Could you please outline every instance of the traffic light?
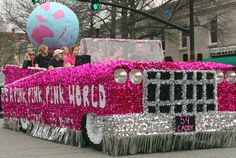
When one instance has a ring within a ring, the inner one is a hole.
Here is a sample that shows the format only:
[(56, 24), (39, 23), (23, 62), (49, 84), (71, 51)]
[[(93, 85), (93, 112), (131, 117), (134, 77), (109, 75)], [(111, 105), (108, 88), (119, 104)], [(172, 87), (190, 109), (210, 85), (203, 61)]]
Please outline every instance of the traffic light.
[(37, 4), (35, 3), (40, 3), (40, 0), (32, 0), (32, 3)]
[(91, 0), (91, 10), (96, 11), (98, 11), (100, 8), (99, 0)]

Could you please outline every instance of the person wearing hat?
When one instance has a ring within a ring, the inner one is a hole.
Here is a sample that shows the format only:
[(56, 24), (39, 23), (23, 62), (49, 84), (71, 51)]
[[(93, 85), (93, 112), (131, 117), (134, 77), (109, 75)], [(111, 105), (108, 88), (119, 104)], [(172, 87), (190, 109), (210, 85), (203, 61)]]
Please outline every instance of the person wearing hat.
[(49, 67), (48, 68), (49, 70), (52, 69), (59, 67), (63, 67), (64, 60), (63, 59), (63, 55), (64, 51), (60, 49), (56, 49), (53, 54), (53, 60), (52, 58), (49, 62)]

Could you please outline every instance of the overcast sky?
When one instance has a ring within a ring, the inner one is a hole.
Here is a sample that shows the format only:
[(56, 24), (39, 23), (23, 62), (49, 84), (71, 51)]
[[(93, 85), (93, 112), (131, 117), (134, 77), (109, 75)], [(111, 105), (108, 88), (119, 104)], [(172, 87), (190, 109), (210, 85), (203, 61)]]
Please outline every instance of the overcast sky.
[[(8, 24), (8, 25), (7, 29), (8, 27), (7, 32), (10, 32), (12, 28), (16, 27), (15, 26), (11, 24)], [(157, 3), (156, 4), (158, 5), (165, 2), (166, 1), (168, 0), (156, 0)], [(2, 6), (2, 0), (0, 0), (0, 13), (4, 12), (3, 11)], [(31, 2), (31, 0), (27, 0), (29, 1), (30, 4)], [(16, 29), (16, 31), (17, 31), (17, 30)]]

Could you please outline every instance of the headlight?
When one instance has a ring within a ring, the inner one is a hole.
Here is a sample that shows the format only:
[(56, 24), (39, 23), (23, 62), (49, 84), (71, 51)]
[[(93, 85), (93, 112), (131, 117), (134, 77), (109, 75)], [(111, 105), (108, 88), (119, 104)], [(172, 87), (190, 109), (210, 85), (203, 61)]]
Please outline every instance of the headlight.
[(140, 84), (141, 83), (143, 79), (143, 75), (141, 71), (137, 69), (135, 69), (131, 71), (129, 75), (129, 80), (130, 78), (131, 83), (136, 84)]
[(232, 71), (228, 71), (226, 75), (226, 79), (229, 84), (233, 84), (236, 80), (236, 73), (235, 72), (231, 70)]
[(218, 70), (216, 72), (216, 79), (217, 83), (219, 83), (223, 82), (224, 78), (224, 73), (222, 71)]
[(114, 73), (114, 77), (115, 81), (119, 84), (122, 84), (126, 82), (128, 77), (127, 73), (124, 69), (120, 68), (121, 69), (117, 69)]
[(142, 82), (143, 76), (141, 71), (137, 69), (135, 69), (131, 71), (129, 76), (130, 80), (133, 84), (140, 84)]

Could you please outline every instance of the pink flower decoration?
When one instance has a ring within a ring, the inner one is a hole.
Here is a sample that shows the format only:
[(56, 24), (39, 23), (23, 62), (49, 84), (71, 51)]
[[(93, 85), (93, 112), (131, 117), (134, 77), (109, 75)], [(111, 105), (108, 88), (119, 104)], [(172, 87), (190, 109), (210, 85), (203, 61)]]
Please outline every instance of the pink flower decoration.
[(23, 69), (12, 65), (8, 65), (10, 66), (7, 66), (3, 68), (2, 69), (3, 73), (4, 71), (5, 77), (5, 84), (9, 84), (15, 81), (26, 77), (32, 75), (41, 71), (43, 70), (35, 69)]

